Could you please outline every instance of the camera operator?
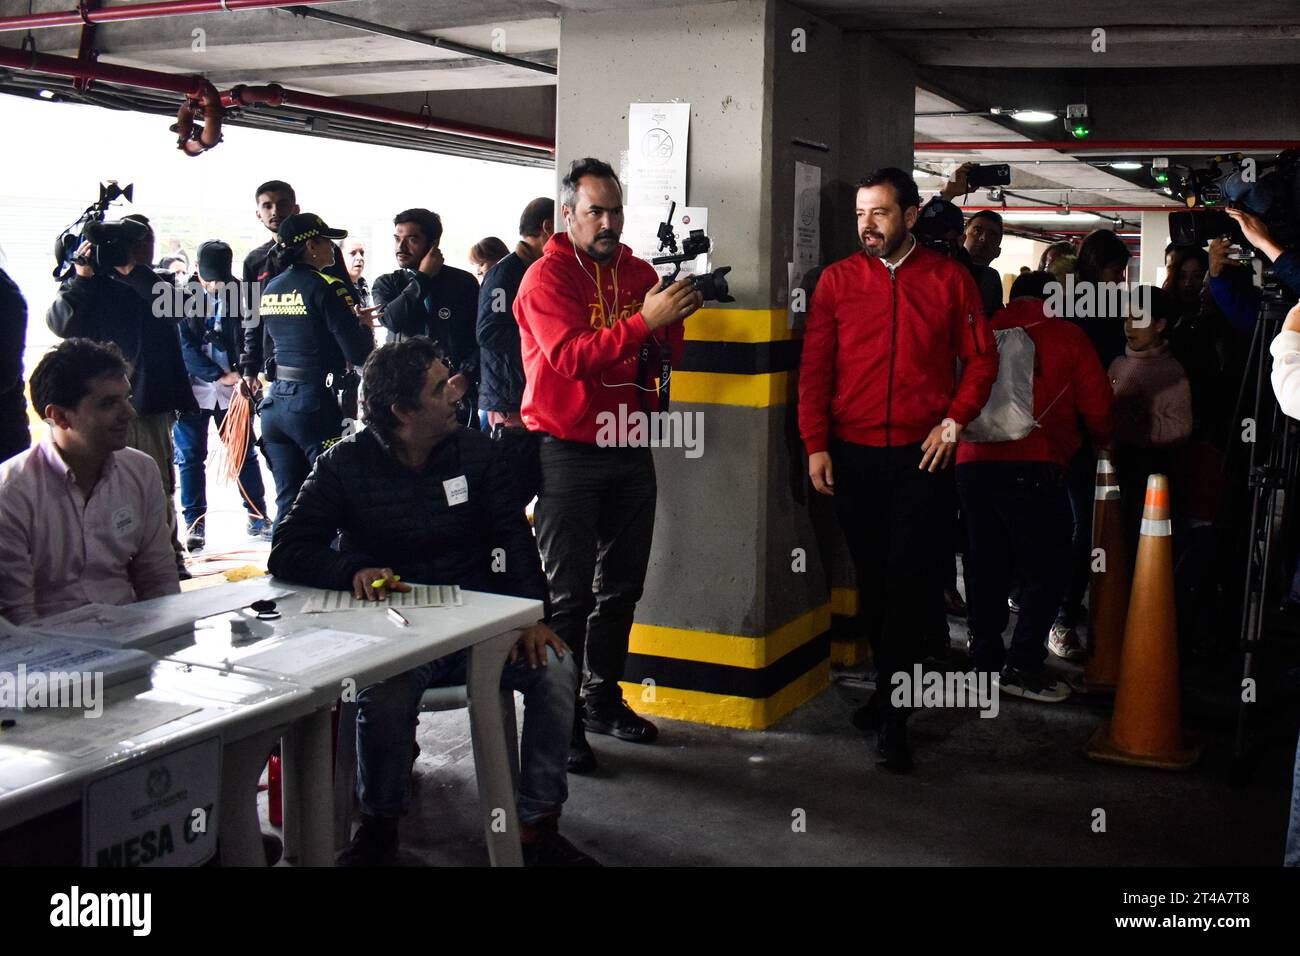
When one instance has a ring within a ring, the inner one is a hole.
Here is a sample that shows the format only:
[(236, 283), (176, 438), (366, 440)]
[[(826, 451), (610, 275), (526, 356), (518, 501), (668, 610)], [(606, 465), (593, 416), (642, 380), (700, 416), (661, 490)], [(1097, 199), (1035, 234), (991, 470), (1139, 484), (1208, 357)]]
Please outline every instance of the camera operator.
[(685, 334), (681, 322), (701, 306), (703, 298), (686, 279), (660, 291), (657, 272), (619, 241), (624, 222), (622, 190), (613, 168), (597, 158), (575, 160), (561, 184), (561, 210), (569, 229), (548, 239), (542, 257), (525, 272), (515, 302), (526, 381), (520, 411), (526, 428), (543, 434), (539, 452), (543, 486), (535, 509), (536, 529), (552, 600), (552, 627), (573, 651), (580, 673), (586, 660), (583, 720), (575, 720), (569, 755), (570, 772), (594, 770), (595, 758), (584, 735), (584, 729), (634, 742), (652, 743), (657, 729), (626, 706), (620, 687), (636, 604), (641, 596), (650, 553), (657, 491), (652, 453), (649, 447), (605, 447), (597, 443), (598, 417), (632, 410), (656, 411), (659, 404), (654, 381), (665, 348), (678, 358)]
[[(73, 275), (64, 280), (46, 314), (47, 326), (60, 338), (78, 337), (116, 344), (131, 365), (132, 403), (136, 413), (128, 431), (127, 446), (148, 454), (158, 466), (166, 496), (167, 517), (179, 568), (183, 568), (183, 553), (179, 543), (174, 502), (175, 481), (172, 427), (178, 413), (197, 411), (181, 351), (176, 322), (153, 314), (153, 284), (159, 281), (149, 268), (140, 273), (137, 254), (152, 254), (152, 234), (147, 224), (126, 218), (122, 222), (123, 240), (132, 243), (127, 263), (101, 274), (94, 264), (95, 246), (87, 240), (77, 249)], [(142, 295), (146, 278), (150, 289)]]
[(23, 360), (28, 313), (27, 304), (19, 288), (4, 270), (0, 268), (0, 363), (0, 418), (0, 461), (7, 460), (31, 446), (23, 376)]
[(467, 391), (459, 413), (462, 426), (475, 419), (479, 373), (479, 355), (475, 332), (479, 291), (477, 279), (466, 271), (445, 265), (439, 245), (443, 230), (440, 217), (429, 209), (413, 208), (398, 213), (394, 218), (395, 256), (401, 268), (376, 279), (372, 287), (373, 302), (383, 309), (379, 319), (389, 331), (388, 342), (399, 342), (416, 335), (431, 338), (451, 360), (454, 374), (460, 374), (467, 383)]
[[(1233, 244), (1228, 237), (1218, 237), (1209, 243), (1209, 286), (1214, 299), (1236, 329), (1247, 332), (1253, 329), (1258, 315), (1260, 292), (1252, 283), (1247, 268), (1229, 256)], [(1283, 249), (1273, 238), (1267, 226), (1261, 218), (1248, 210), (1240, 208), (1230, 208), (1225, 211), (1240, 225), (1244, 238), (1271, 263), (1274, 274), (1293, 295), (1300, 296), (1300, 255), (1293, 249)]]
[(931, 548), (944, 545), (949, 535), (935, 522), (947, 485), (937, 473), (952, 461), (962, 430), (986, 404), (998, 372), (998, 352), (973, 280), (960, 264), (919, 244), (911, 234), (921, 206), (917, 185), (906, 172), (889, 166), (858, 182), (857, 228), (862, 250), (828, 267), (821, 276), (809, 314), (799, 374), (799, 427), (808, 455), (809, 473), (816, 492), (832, 496), (856, 567), (862, 607), (878, 671), (876, 694), (854, 721), (860, 726), (884, 723), (877, 742), (881, 766), (898, 772), (911, 769), (911, 754), (906, 735), (907, 708), (892, 706), (892, 676), (920, 661), (922, 623), (939, 597)]

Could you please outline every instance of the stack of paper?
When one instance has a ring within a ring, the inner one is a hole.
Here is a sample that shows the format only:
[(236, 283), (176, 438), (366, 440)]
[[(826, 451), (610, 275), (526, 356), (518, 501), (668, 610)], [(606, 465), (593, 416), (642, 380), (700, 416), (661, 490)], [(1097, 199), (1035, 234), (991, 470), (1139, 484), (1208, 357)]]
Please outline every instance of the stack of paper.
[(408, 592), (388, 592), (383, 599), (376, 601), (355, 598), (350, 591), (317, 590), (312, 592), (304, 607), (304, 613), (316, 613), (379, 608), (431, 608), (464, 605), (460, 586), (414, 584)]
[(68, 685), (73, 682), (100, 688), (147, 676), (155, 660), (151, 655), (139, 650), (99, 646), (76, 640), (7, 627), (0, 634), (0, 707), (26, 707), (30, 696), (29, 688), (44, 680), (47, 689), (57, 689), (56, 685)]

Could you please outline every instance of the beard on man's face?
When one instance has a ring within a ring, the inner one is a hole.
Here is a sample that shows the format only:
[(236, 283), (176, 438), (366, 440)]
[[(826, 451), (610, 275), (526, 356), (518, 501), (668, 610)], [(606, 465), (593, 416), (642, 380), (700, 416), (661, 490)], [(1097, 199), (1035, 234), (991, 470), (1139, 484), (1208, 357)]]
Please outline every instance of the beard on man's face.
[(595, 235), (590, 243), (582, 248), (591, 258), (602, 261), (611, 257), (618, 248), (620, 237), (619, 233), (606, 229), (599, 232)]
[(865, 253), (869, 256), (877, 258), (885, 258), (893, 256), (903, 243), (907, 235), (906, 230), (900, 230), (894, 234), (886, 234), (872, 227), (868, 227), (860, 231), (859, 236), (860, 242)]

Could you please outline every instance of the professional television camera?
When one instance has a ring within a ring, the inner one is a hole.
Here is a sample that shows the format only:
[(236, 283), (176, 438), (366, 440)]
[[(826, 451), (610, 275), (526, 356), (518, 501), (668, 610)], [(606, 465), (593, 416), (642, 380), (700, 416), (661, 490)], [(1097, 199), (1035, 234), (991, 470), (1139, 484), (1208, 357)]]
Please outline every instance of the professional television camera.
[[(99, 198), (86, 209), (76, 222), (63, 231), (56, 240), (54, 251), (57, 263), (51, 275), (57, 280), (61, 280), (71, 273), (75, 265), (93, 264), (97, 271), (103, 272), (116, 266), (126, 265), (130, 260), (130, 249), (133, 244), (147, 236), (148, 228), (130, 220), (105, 222), (109, 204), (121, 198), (131, 203), (133, 196), (133, 184), (120, 188), (115, 180), (99, 184)], [(95, 247), (90, 257), (77, 257), (77, 250), (87, 240)]]
[[(683, 263), (711, 251), (711, 240), (699, 229), (691, 230), (690, 234), (682, 243), (682, 251), (678, 253), (678, 242), (672, 223), (675, 206), (675, 201), (670, 203), (666, 218), (658, 227), (659, 250), (668, 250), (669, 254), (654, 257), (650, 260), (652, 265), (674, 264), (672, 275), (663, 278), (661, 288), (666, 288), (676, 281)], [(729, 265), (705, 274), (688, 276), (688, 280), (694, 289), (700, 292), (704, 301), (733, 302), (725, 276), (732, 270)]]
[(1192, 211), (1173, 213), (1170, 217), (1171, 240), (1176, 244), (1203, 246), (1215, 237), (1226, 236), (1242, 251), (1233, 253), (1234, 258), (1249, 260), (1255, 255), (1237, 223), (1223, 209), (1228, 206), (1246, 209), (1260, 217), (1279, 246), (1286, 248), (1300, 244), (1300, 151), (1288, 150), (1271, 159), (1256, 164), (1239, 154), (1214, 157), (1206, 168), (1176, 167), (1173, 194), (1186, 203)]

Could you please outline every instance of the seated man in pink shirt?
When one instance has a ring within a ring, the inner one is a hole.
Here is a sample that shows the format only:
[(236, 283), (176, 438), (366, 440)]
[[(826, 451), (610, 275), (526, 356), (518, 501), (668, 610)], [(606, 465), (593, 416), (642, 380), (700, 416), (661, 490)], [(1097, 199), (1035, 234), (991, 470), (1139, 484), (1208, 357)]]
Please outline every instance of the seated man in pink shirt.
[(49, 434), (37, 445), (0, 465), (0, 615), (17, 624), (93, 603), (121, 605), (180, 591), (166, 515), (166, 500), (156, 463), (146, 454), (126, 447), (128, 427), (134, 417), (127, 363), (115, 345), (74, 338), (65, 340), (44, 356), (30, 377), (31, 400), (50, 426)]

